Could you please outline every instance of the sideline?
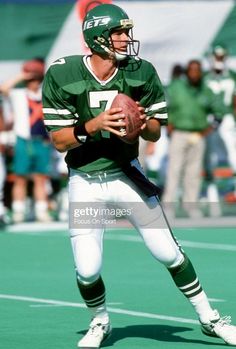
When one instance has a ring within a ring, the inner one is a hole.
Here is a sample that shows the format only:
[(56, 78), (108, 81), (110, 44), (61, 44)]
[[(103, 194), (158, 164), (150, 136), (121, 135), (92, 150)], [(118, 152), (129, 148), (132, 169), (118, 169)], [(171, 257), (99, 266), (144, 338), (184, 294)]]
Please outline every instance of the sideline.
[[(200, 219), (176, 218), (168, 220), (170, 224), (171, 228), (208, 228), (210, 227), (225, 228), (227, 227), (236, 228), (236, 217), (216, 217), (214, 218), (204, 217)], [(55, 231), (59, 232), (64, 231), (68, 231), (68, 222), (52, 222), (48, 223), (30, 222), (25, 222), (27, 223), (13, 224), (8, 226), (3, 230), (8, 233), (29, 232), (36, 232), (43, 233), (46, 231), (51, 231), (51, 232)], [(117, 221), (117, 226), (113, 228), (116, 230), (127, 228), (125, 229), (133, 228), (131, 224), (127, 221), (121, 219)]]
[[(190, 241), (178, 239), (178, 241), (182, 247), (187, 247), (201, 249), (217, 250), (228, 251), (236, 251), (236, 245), (215, 243), (197, 242)], [(110, 240), (115, 240), (135, 242), (142, 242), (143, 244), (143, 239), (142, 241), (141, 237), (127, 234), (113, 233), (110, 232), (104, 235), (105, 239)]]
[[(5, 230), (5, 233), (13, 234), (20, 235), (18, 234), (27, 235), (43, 235), (47, 236), (50, 234), (56, 236), (70, 236), (67, 228), (67, 224), (57, 223), (48, 224), (46, 225), (42, 223), (25, 223), (23, 224), (16, 225), (10, 230)], [(193, 248), (197, 249), (216, 250), (228, 252), (236, 252), (236, 245), (232, 244), (213, 243), (194, 241), (184, 240), (178, 239), (179, 244), (183, 247)], [(122, 233), (122, 229), (109, 229), (104, 236), (105, 240), (123, 241), (132, 242), (142, 242), (142, 238), (137, 234)]]

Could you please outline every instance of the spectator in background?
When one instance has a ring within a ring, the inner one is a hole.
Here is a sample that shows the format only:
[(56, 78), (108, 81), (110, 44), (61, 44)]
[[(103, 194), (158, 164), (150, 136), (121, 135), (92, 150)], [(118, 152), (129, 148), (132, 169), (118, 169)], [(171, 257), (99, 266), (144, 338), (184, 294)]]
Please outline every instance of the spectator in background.
[[(161, 130), (162, 136), (158, 142), (146, 142), (145, 144), (144, 155), (145, 153), (143, 164), (144, 162), (144, 168), (147, 175), (158, 187), (160, 191), (159, 192), (159, 198), (161, 198), (163, 193), (165, 182), (167, 165), (168, 163), (168, 148), (169, 144), (168, 133), (168, 127), (162, 125)], [(169, 83), (174, 83), (175, 80), (183, 77), (184, 73), (184, 67), (180, 64), (175, 64), (172, 69), (171, 74), (171, 82)]]
[(202, 81), (202, 70), (200, 61), (196, 60), (192, 60), (187, 64), (186, 74), (186, 78), (180, 79), (174, 79), (167, 90), (170, 138), (169, 145), (169, 155), (166, 182), (163, 197), (163, 202), (169, 206), (166, 214), (175, 215), (175, 204), (178, 200), (178, 191), (182, 188), (181, 198), (184, 208), (190, 217), (201, 217), (202, 213), (198, 205), (199, 197), (201, 186), (201, 176), (205, 146), (205, 139), (204, 135), (208, 127), (207, 118), (208, 108), (210, 108), (210, 101), (209, 94)]
[(51, 218), (48, 212), (47, 181), (47, 176), (49, 172), (51, 145), (43, 123), (41, 84), (44, 76), (44, 62), (40, 59), (34, 59), (29, 61), (25, 62), (19, 74), (1, 85), (0, 89), (4, 95), (9, 97), (14, 118), (14, 128), (16, 139), (14, 150), (14, 155), (13, 164), (16, 177), (13, 187), (13, 201), (12, 205), (13, 215), (13, 222), (18, 223), (25, 220), (26, 209), (27, 183), (28, 179), (32, 177), (33, 183), (33, 194), (35, 201), (34, 210), (36, 220), (43, 222), (49, 222)]
[(171, 76), (171, 80), (173, 83), (173, 80), (178, 79), (183, 77), (185, 73), (185, 69), (184, 68), (181, 64), (178, 63), (174, 65), (172, 69)]
[(212, 92), (213, 100), (212, 106), (213, 110), (209, 120), (211, 124), (213, 132), (209, 133), (207, 137), (205, 163), (206, 178), (208, 183), (207, 190), (208, 201), (216, 203), (210, 206), (210, 213), (213, 217), (221, 214), (218, 189), (214, 179), (214, 171), (217, 166), (219, 166), (222, 159), (228, 161), (233, 173), (234, 179), (234, 195), (236, 201), (236, 126), (235, 122), (236, 108), (236, 73), (228, 69), (226, 64), (227, 56), (227, 49), (222, 45), (217, 45), (213, 47), (210, 63), (211, 65), (210, 70), (205, 76), (205, 83)]
[(51, 184), (52, 192), (50, 196), (50, 202), (53, 209), (56, 214), (55, 218), (59, 221), (64, 222), (68, 221), (69, 216), (68, 187), (67, 183), (68, 181), (68, 169), (65, 160), (66, 152), (60, 154), (56, 149), (52, 148), (51, 164), (52, 163), (51, 169), (52, 171), (50, 175)]

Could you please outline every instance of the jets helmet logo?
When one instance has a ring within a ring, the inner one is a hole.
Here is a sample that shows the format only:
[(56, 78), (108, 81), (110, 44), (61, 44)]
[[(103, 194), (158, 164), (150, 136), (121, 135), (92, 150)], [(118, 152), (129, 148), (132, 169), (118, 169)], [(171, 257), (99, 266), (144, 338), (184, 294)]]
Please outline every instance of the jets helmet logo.
[(100, 26), (107, 25), (111, 19), (109, 16), (104, 16), (96, 17), (94, 15), (92, 20), (85, 21), (84, 25), (83, 30), (89, 29)]

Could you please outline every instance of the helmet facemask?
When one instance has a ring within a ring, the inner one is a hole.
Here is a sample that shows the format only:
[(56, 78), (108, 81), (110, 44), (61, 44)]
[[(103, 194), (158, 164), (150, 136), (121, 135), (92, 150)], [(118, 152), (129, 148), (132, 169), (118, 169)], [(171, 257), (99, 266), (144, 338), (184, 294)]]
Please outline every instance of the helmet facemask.
[[(110, 49), (111, 53), (115, 56), (116, 60), (120, 61), (123, 60), (129, 56), (134, 56), (134, 57), (138, 55), (139, 51), (140, 42), (138, 40), (134, 40), (133, 37), (133, 33), (132, 28), (130, 28), (127, 34), (128, 40), (112, 40), (111, 35), (110, 38)], [(121, 43), (125, 43), (127, 46), (126, 51), (116, 49), (115, 47), (117, 42)]]

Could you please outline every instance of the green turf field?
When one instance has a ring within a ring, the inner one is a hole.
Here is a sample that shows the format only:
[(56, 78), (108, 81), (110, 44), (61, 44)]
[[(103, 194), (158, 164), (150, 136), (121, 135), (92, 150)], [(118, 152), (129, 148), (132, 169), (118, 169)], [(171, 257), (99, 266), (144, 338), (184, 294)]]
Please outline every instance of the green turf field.
[[(66, 230), (46, 231), (44, 226), (43, 233), (34, 229), (9, 231), (0, 233), (0, 348), (7, 349), (73, 349), (87, 328), (89, 317), (76, 287), (70, 243)], [(113, 326), (113, 334), (103, 346), (107, 348), (128, 349), (153, 348), (178, 349), (218, 348), (224, 345), (222, 341), (201, 335), (196, 317), (190, 305), (175, 287), (169, 275), (163, 267), (154, 260), (136, 234), (132, 229), (121, 229), (107, 232), (104, 241), (104, 259), (103, 276), (107, 286), (107, 300)], [(235, 295), (236, 283), (236, 234), (235, 227), (222, 228), (208, 227), (194, 228), (175, 228), (174, 232), (193, 262), (203, 285), (213, 305), (224, 315), (231, 315), (236, 324), (236, 299)]]

